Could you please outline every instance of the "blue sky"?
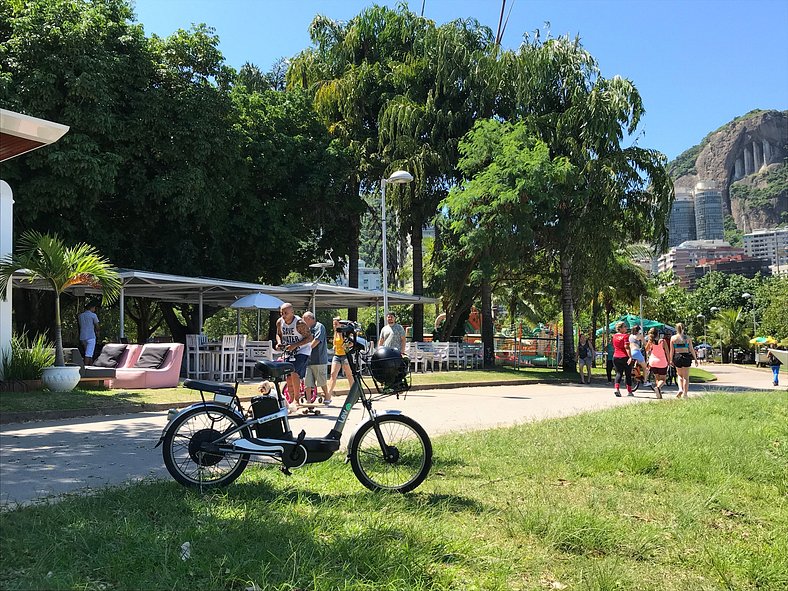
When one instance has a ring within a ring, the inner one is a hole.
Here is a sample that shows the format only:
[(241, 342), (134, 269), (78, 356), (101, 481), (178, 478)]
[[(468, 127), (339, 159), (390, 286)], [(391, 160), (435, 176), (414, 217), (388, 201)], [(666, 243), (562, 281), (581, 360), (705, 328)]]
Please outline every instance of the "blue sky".
[[(726, 122), (755, 108), (788, 110), (788, 59), (785, 40), (788, 29), (788, 0), (507, 0), (507, 10), (512, 7), (503, 45), (512, 49), (518, 46), (524, 33), (549, 25), (552, 33), (577, 35), (600, 64), (604, 76), (622, 75), (634, 81), (642, 96), (647, 113), (639, 129), (639, 145), (660, 150), (671, 159)], [(204, 23), (216, 29), (226, 62), (237, 69), (248, 60), (266, 71), (279, 57), (290, 57), (309, 45), (308, 26), (316, 13), (338, 20), (348, 20), (373, 2), (355, 0), (136, 0), (135, 11), (147, 34), (166, 36), (193, 23)], [(501, 4), (500, 0), (425, 0), (424, 15), (440, 24), (459, 17), (473, 17), (496, 31)], [(421, 12), (422, 0), (410, 0), (409, 5), (414, 12)], [(396, 1), (381, 1), (377, 4), (396, 6)]]

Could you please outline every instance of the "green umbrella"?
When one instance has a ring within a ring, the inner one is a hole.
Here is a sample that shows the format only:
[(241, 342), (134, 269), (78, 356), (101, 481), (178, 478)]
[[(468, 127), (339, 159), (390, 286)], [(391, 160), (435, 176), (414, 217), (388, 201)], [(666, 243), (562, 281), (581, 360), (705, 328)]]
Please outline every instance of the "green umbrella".
[[(666, 328), (673, 332), (675, 332), (673, 328), (657, 321), (644, 318), (641, 319), (639, 316), (631, 314), (627, 314), (611, 322), (608, 328), (610, 332), (614, 332), (616, 324), (621, 321), (626, 322), (627, 326), (631, 327), (639, 324), (645, 332), (652, 328), (658, 328), (656, 329)], [(596, 336), (604, 335), (605, 329), (604, 327), (596, 331)]]

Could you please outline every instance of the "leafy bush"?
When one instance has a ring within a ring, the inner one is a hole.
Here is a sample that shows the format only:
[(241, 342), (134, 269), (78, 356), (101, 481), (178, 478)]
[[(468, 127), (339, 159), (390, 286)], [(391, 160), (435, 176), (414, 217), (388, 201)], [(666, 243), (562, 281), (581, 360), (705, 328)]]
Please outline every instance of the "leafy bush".
[(53, 343), (47, 340), (44, 335), (39, 334), (34, 340), (29, 339), (26, 333), (12, 336), (10, 350), (3, 351), (0, 360), (3, 370), (3, 379), (8, 381), (15, 380), (36, 380), (41, 378), (43, 369), (54, 364), (55, 356)]

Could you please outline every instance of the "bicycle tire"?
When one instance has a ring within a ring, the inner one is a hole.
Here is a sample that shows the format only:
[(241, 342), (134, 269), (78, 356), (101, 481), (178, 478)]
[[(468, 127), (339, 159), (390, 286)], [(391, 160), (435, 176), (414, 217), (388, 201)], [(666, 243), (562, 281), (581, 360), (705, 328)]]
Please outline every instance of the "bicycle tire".
[(421, 484), (429, 473), (432, 462), (432, 448), (430, 439), (425, 430), (415, 420), (403, 415), (384, 415), (375, 419), (381, 430), (389, 453), (389, 458), (384, 457), (374, 429), (374, 421), (370, 419), (359, 428), (354, 437), (349, 450), (350, 463), (356, 477), (367, 488), (373, 491), (388, 491), (405, 493), (413, 490)]
[(632, 391), (635, 392), (637, 391), (640, 386), (641, 382), (641, 380), (639, 379), (633, 379), (632, 382)]
[[(164, 438), (162, 452), (165, 465), (171, 476), (179, 483), (188, 487), (216, 488), (228, 485), (237, 479), (246, 467), (249, 459), (249, 454), (206, 454), (199, 449), (201, 443), (213, 440), (229, 430), (244, 424), (243, 419), (229, 409), (213, 408), (198, 408), (191, 410), (176, 418)], [(233, 438), (250, 437), (250, 432), (246, 429), (233, 434)]]

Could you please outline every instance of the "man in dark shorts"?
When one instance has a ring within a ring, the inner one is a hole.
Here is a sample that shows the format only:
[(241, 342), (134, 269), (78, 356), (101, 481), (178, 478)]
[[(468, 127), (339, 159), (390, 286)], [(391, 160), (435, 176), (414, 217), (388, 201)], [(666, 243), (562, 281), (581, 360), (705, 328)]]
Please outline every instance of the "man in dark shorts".
[(293, 307), (291, 303), (285, 303), (280, 306), (280, 317), (277, 321), (276, 330), (277, 349), (295, 354), (294, 359), (295, 372), (290, 373), (287, 377), (287, 388), (292, 400), (297, 402), (300, 395), (301, 380), (305, 377), (311, 353), (311, 342), (313, 337), (307, 324), (299, 317), (294, 314)]

